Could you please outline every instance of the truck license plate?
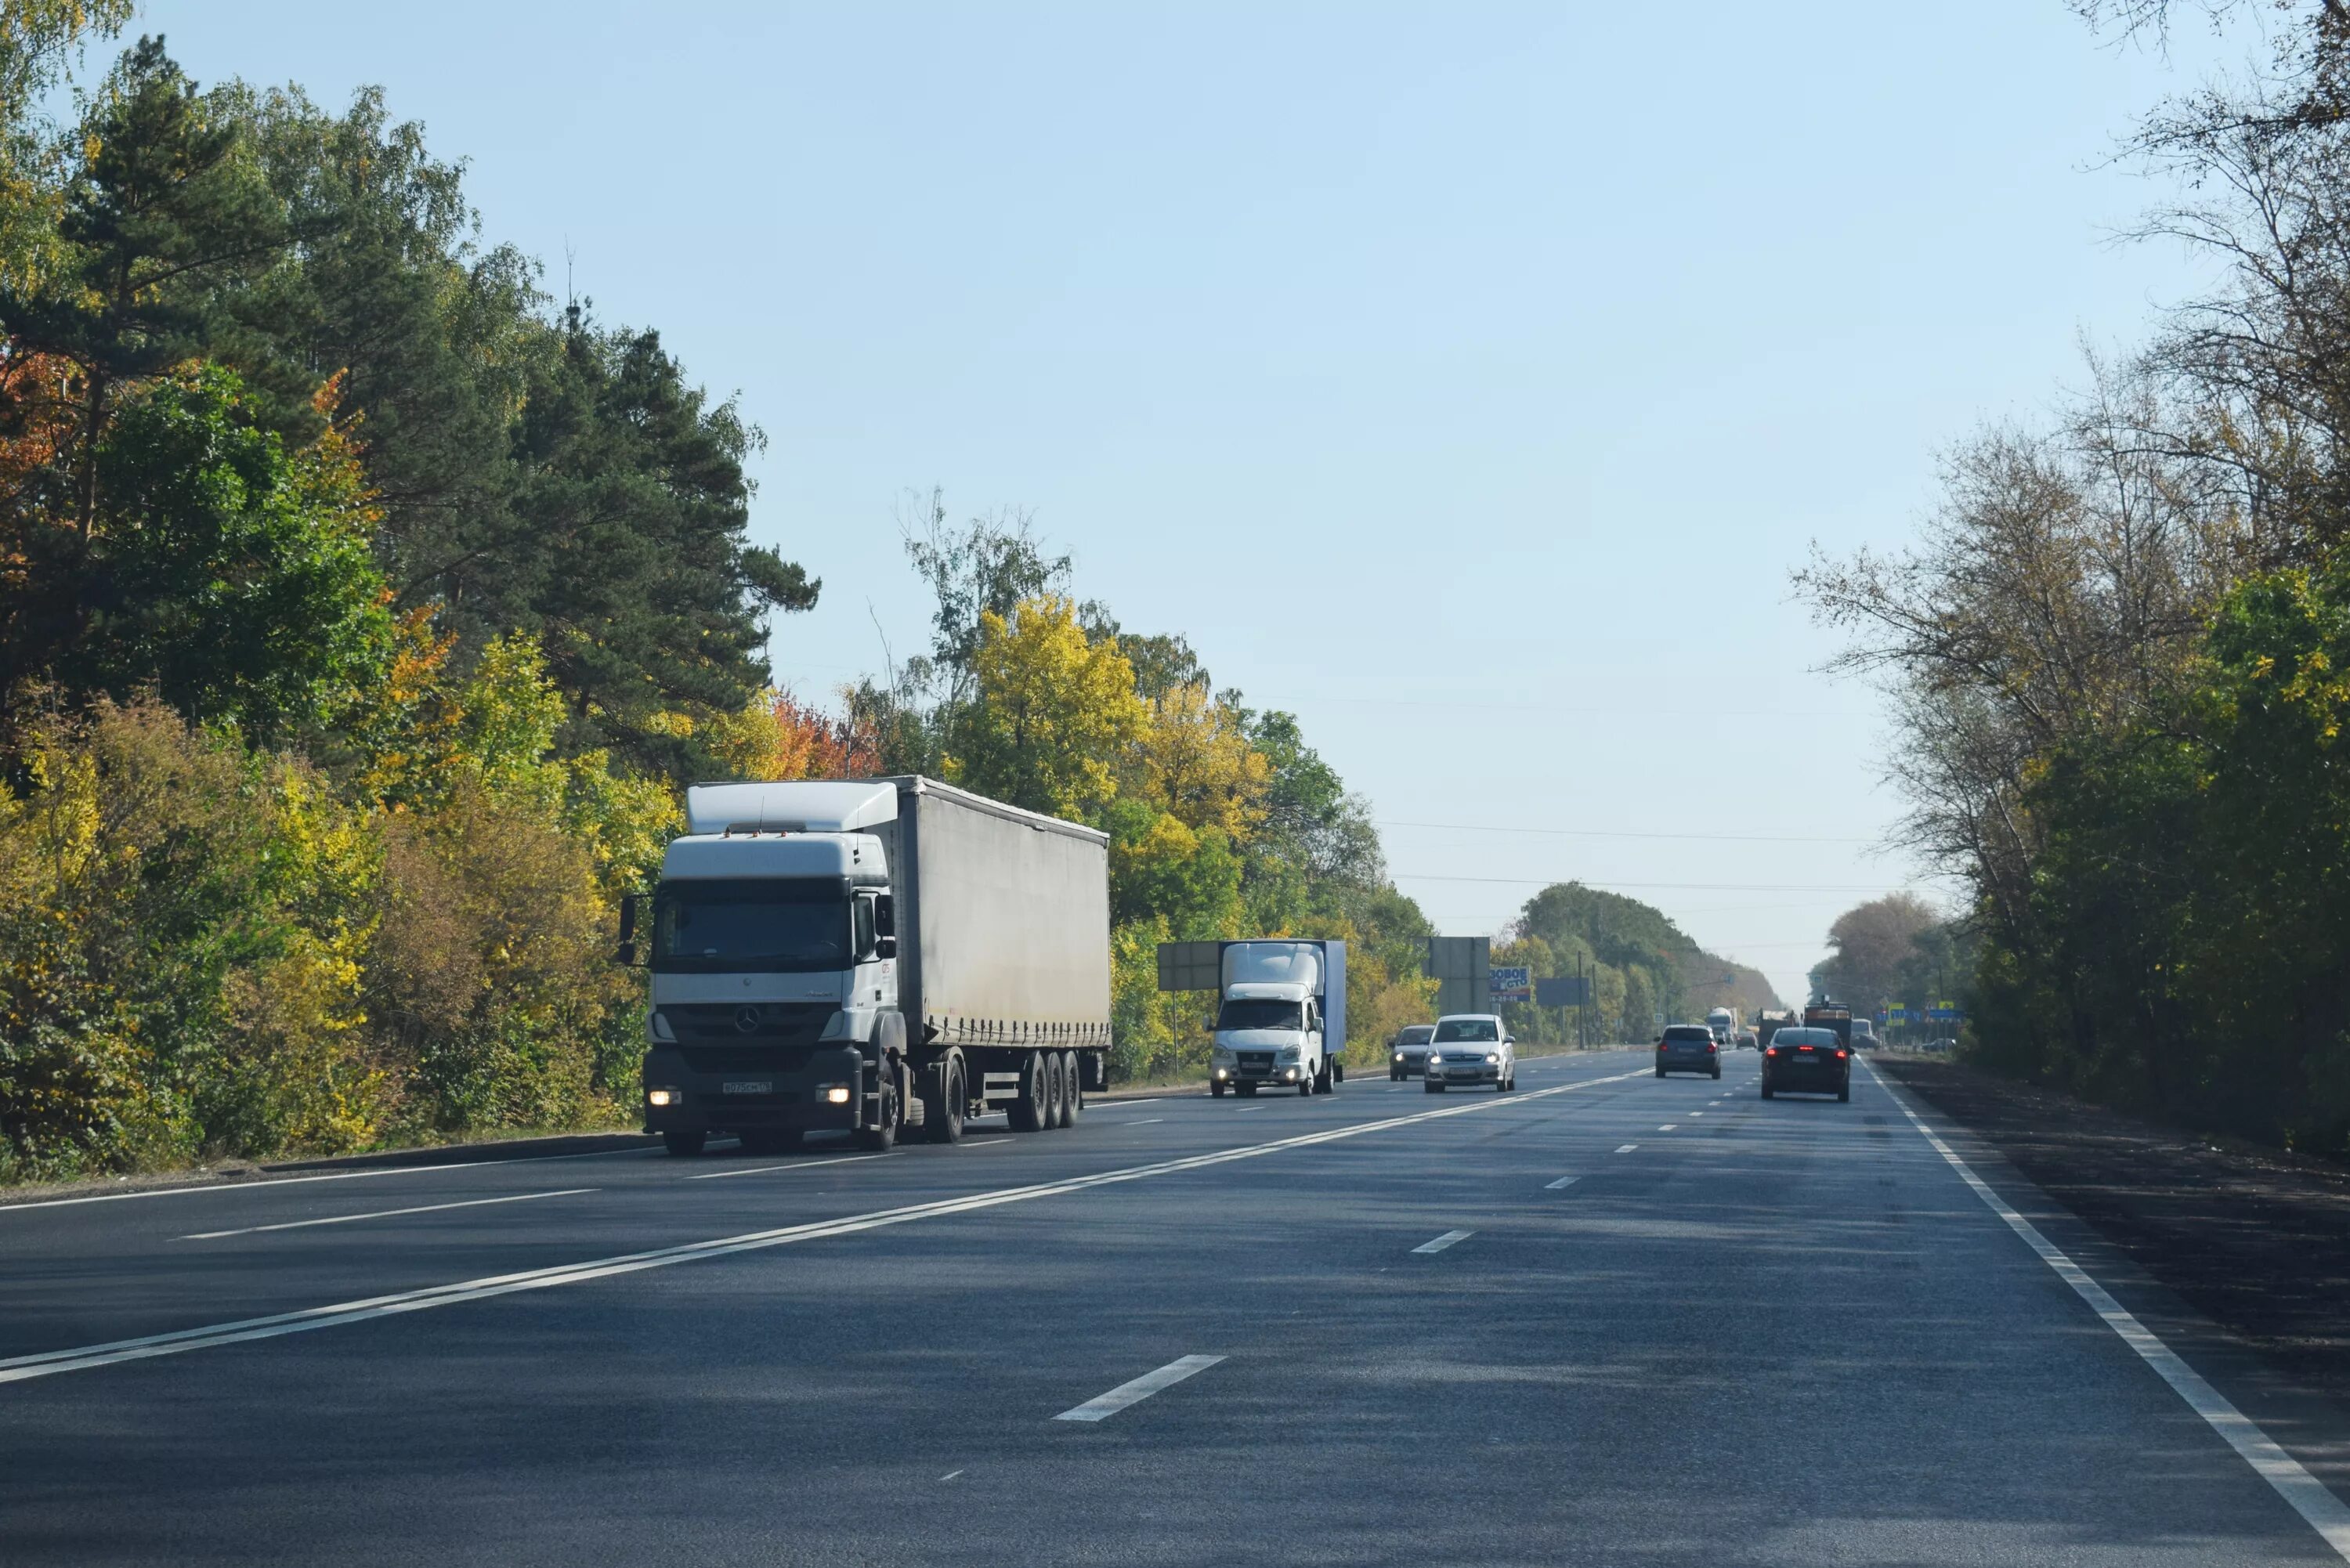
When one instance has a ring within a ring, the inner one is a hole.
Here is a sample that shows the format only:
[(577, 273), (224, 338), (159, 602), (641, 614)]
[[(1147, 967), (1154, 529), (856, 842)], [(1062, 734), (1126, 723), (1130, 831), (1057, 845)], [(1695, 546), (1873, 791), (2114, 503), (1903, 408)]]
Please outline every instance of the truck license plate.
[(723, 1093), (728, 1095), (768, 1095), (774, 1092), (774, 1080), (752, 1080), (748, 1081), (725, 1081), (722, 1086)]

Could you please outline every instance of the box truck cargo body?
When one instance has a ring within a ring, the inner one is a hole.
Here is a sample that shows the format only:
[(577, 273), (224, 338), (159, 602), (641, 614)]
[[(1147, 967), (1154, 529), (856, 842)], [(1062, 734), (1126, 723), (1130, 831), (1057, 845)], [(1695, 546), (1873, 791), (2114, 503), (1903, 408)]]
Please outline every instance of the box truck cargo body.
[(1226, 941), (1219, 954), (1222, 986), (1211, 1061), (1211, 1092), (1221, 1097), (1229, 1088), (1248, 1096), (1266, 1087), (1294, 1089), (1302, 1095), (1332, 1092), (1343, 1079), (1342, 1057), (1346, 1044), (1346, 943), (1341, 940), (1270, 939)]
[(1004, 1110), (1020, 1131), (1071, 1125), (1087, 1088), (1104, 1087), (1109, 1033), (1109, 946), (1106, 835), (932, 781), (912, 776), (857, 781), (693, 785), (688, 792), (689, 833), (671, 843), (646, 920), (633, 898), (622, 907), (623, 956), (645, 950), (652, 976), (643, 1078), (646, 1126), (678, 1153), (697, 1153), (711, 1135), (733, 1134), (754, 1147), (788, 1147), (810, 1130), (846, 1129), (883, 1148), (906, 1130), (952, 1142), (968, 1117)]

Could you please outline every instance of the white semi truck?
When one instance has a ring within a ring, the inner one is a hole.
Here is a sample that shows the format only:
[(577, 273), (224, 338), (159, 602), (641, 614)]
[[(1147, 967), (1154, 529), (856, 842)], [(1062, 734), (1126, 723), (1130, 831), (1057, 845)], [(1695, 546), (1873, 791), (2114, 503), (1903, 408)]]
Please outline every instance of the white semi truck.
[(1301, 1095), (1332, 1092), (1344, 1078), (1342, 1057), (1346, 1044), (1346, 945), (1343, 940), (1241, 940), (1224, 943), (1219, 955), (1221, 988), (1211, 1063), (1211, 1095), (1222, 1097), (1229, 1089), (1248, 1096), (1265, 1087), (1294, 1089)]
[(903, 1131), (953, 1143), (969, 1117), (1004, 1110), (1017, 1131), (1072, 1126), (1087, 1090), (1104, 1087), (1111, 1001), (1106, 835), (916, 776), (855, 781), (703, 784), (687, 791), (688, 832), (670, 844), (648, 913), (633, 897), (620, 909), (620, 957), (651, 969), (643, 1074), (644, 1123), (676, 1155), (698, 1155), (710, 1137), (731, 1133), (754, 1152), (792, 1147), (810, 1130), (849, 1130), (869, 1147), (889, 1148)]

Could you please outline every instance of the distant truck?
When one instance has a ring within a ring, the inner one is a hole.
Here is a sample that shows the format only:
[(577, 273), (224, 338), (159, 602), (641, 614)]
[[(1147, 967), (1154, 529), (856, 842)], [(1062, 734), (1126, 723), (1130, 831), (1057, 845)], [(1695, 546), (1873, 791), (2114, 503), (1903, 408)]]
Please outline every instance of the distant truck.
[(1804, 1027), (1830, 1028), (1836, 1034), (1840, 1044), (1848, 1049), (1852, 1044), (1853, 1023), (1850, 1008), (1828, 999), (1807, 1003), (1802, 1021)]
[(1295, 1089), (1300, 1095), (1330, 1094), (1344, 1079), (1342, 1054), (1346, 1045), (1346, 943), (1339, 940), (1241, 940), (1224, 943), (1219, 956), (1221, 989), (1211, 1060), (1211, 1095), (1221, 1097), (1229, 1089), (1248, 1096), (1265, 1087)]
[(1800, 1022), (1793, 1010), (1764, 1009), (1759, 1012), (1754, 1031), (1758, 1049), (1767, 1047), (1773, 1034), (1781, 1028), (1794, 1026)]
[(1715, 1042), (1721, 1045), (1729, 1045), (1739, 1026), (1739, 1015), (1735, 1011), (1725, 1006), (1713, 1009), (1707, 1014), (1706, 1024)]
[(951, 1144), (968, 1118), (1002, 1109), (1023, 1132), (1072, 1125), (1086, 1090), (1105, 1087), (1111, 981), (1106, 835), (919, 776), (854, 781), (701, 784), (687, 791), (688, 834), (671, 842), (646, 919), (634, 896), (620, 909), (621, 960), (636, 962), (641, 943), (652, 973), (642, 1076), (645, 1124), (675, 1156), (700, 1154), (710, 1136), (732, 1133), (754, 1152), (792, 1147), (810, 1130), (847, 1130), (879, 1150), (909, 1130)]

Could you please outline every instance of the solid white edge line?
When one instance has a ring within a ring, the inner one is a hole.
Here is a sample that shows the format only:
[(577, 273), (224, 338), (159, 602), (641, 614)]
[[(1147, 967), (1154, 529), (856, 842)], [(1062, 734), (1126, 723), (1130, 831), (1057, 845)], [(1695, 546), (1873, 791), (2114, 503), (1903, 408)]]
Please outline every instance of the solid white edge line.
[(1454, 1229), (1410, 1250), (1413, 1254), (1431, 1254), (1442, 1251), (1472, 1235), (1474, 1231)]
[(2143, 1360), (2346, 1562), (2350, 1562), (2350, 1508), (2199, 1374), (2028, 1220), (1991, 1188), (1877, 1074), (1873, 1064), (1866, 1064), (1872, 1080), (1984, 1203), (2063, 1279), (2099, 1318)]
[(1052, 1417), (1056, 1421), (1097, 1422), (1227, 1359), (1223, 1355), (1189, 1355)]
[(1437, 1120), (1499, 1109), (1638, 1076), (1636, 1071), (1585, 1079), (1511, 1097), (1481, 1098), (1456, 1106), (1356, 1123), (1262, 1143), (1061, 1179), (577, 1263), (461, 1282), (244, 1320), (200, 1326), (131, 1339), (0, 1358), (0, 1383), (325, 1328), (520, 1292), (577, 1283), (686, 1262), (837, 1236), (1191, 1170)]
[(176, 1240), (210, 1240), (453, 1210), (595, 1192), (600, 1189), (577, 1189), (536, 1192), (410, 1207), (386, 1210), (321, 1218), (183, 1235)]
[(731, 1168), (686, 1176), (680, 1179), (686, 1180), (703, 1180), (775, 1172), (800, 1170), (837, 1164), (893, 1158), (887, 1154), (866, 1154), (861, 1155), (835, 1157), (774, 1166)]
[(662, 1152), (655, 1146), (556, 1156), (525, 1156), (472, 1161), (452, 1161), (290, 1177), (275, 1177), (245, 1181), (232, 1181), (13, 1203), (0, 1202), (0, 1218), (16, 1211), (103, 1202), (185, 1195), (257, 1192), (283, 1187), (322, 1181), (432, 1173), (454, 1173), (496, 1166), (551, 1163), (561, 1160), (647, 1156)]

